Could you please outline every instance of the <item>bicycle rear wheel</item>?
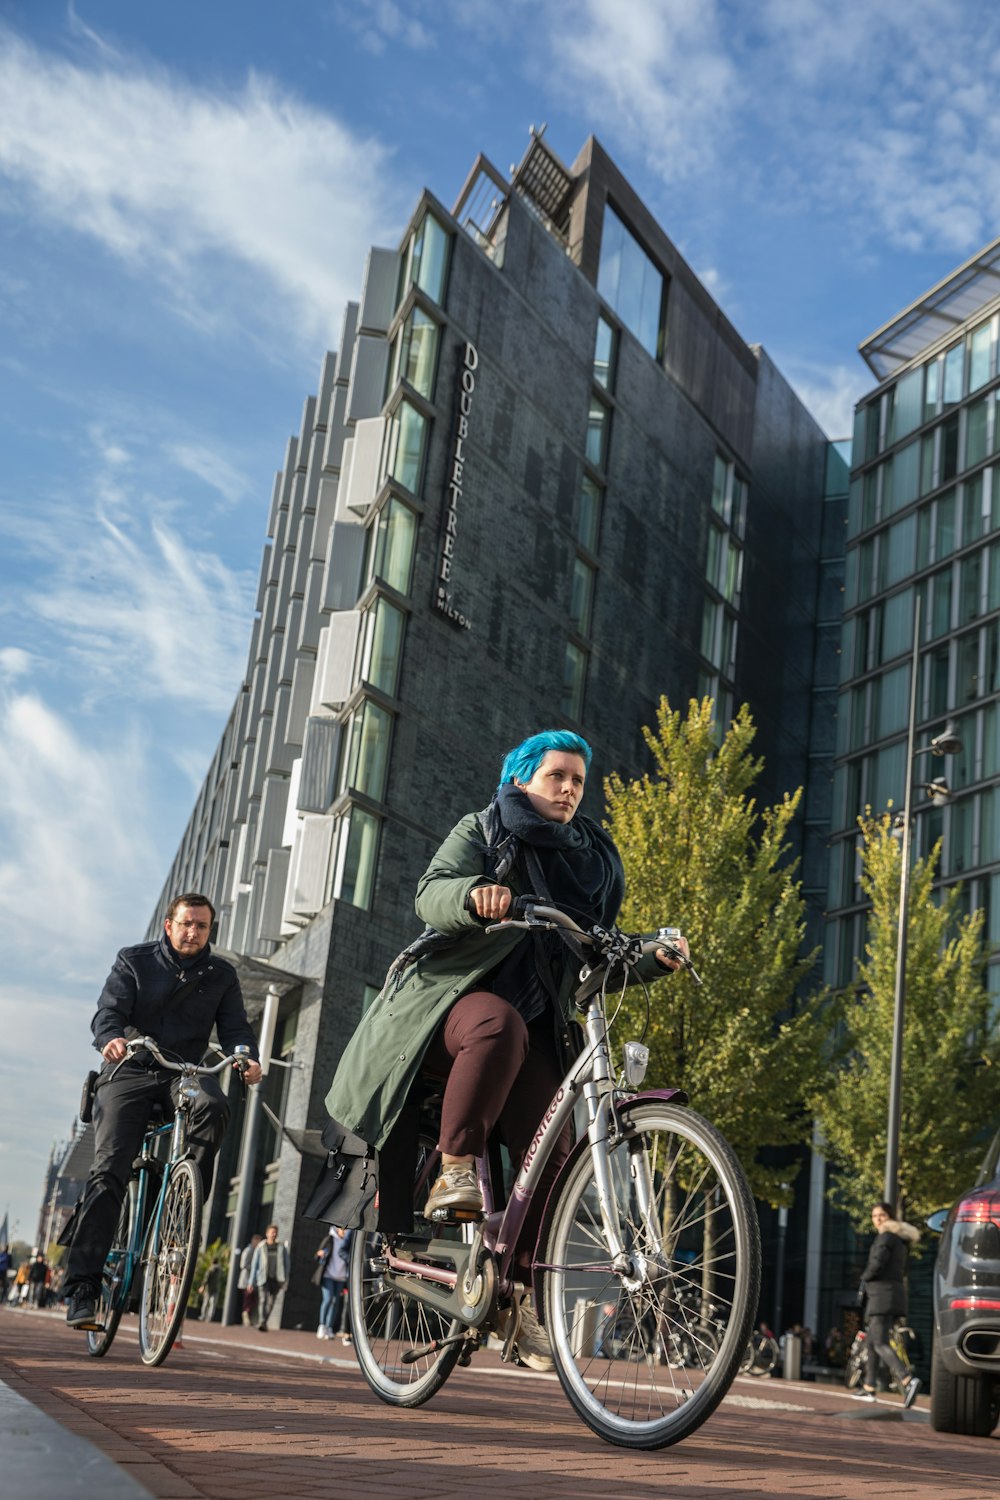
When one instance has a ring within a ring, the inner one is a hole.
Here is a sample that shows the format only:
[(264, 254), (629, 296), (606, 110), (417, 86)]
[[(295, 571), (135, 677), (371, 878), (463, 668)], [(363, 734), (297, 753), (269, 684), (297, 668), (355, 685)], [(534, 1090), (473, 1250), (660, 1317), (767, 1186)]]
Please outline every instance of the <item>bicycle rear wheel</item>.
[(105, 1355), (113, 1342), (127, 1301), (132, 1278), (132, 1230), (137, 1184), (131, 1179), (122, 1204), (118, 1224), (104, 1264), (98, 1300), (98, 1316), (103, 1326), (101, 1330), (87, 1330), (87, 1351), (92, 1357), (99, 1358)]
[[(750, 1191), (738, 1160), (720, 1133), (699, 1115), (677, 1105), (642, 1100), (622, 1110), (621, 1132), (608, 1148), (608, 1166), (623, 1238), (631, 1263), (626, 1275), (613, 1269), (602, 1226), (590, 1147), (585, 1146), (571, 1163), (557, 1193), (543, 1247), (545, 1317), (557, 1370), (567, 1397), (584, 1421), (606, 1441), (630, 1448), (655, 1449), (671, 1445), (693, 1433), (719, 1405), (744, 1358), (759, 1294), (760, 1268), (759, 1231)], [(595, 1336), (602, 1314), (618, 1332), (622, 1357), (606, 1358)], [(723, 1333), (708, 1338), (702, 1309), (711, 1305)], [(676, 1357), (681, 1347), (692, 1356), (691, 1367)]]
[[(376, 1395), (389, 1405), (408, 1408), (422, 1405), (437, 1392), (458, 1361), (462, 1350), (461, 1341), (435, 1348), (438, 1341), (458, 1335), (464, 1325), (421, 1303), (392, 1284), (385, 1274), (384, 1256), (392, 1238), (380, 1231), (356, 1230), (352, 1240), (349, 1264), (349, 1301), (354, 1347), (363, 1376)], [(421, 1139), (415, 1187), (416, 1235), (406, 1237), (409, 1258), (426, 1251), (446, 1257), (448, 1240), (460, 1240), (465, 1231), (428, 1225), (420, 1213), (431, 1184), (436, 1157), (432, 1143)]]
[(182, 1160), (169, 1167), (169, 1178), (159, 1215), (154, 1214), (147, 1237), (139, 1318), (139, 1337), (141, 1358), (146, 1365), (158, 1366), (168, 1354), (183, 1320), (194, 1275), (200, 1235), (202, 1192), (200, 1173), (190, 1160)]

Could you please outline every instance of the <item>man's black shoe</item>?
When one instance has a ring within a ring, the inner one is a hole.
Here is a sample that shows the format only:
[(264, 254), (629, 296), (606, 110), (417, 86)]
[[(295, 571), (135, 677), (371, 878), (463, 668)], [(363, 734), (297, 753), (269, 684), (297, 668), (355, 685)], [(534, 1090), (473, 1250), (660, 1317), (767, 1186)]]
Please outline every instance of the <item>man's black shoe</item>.
[(67, 1311), (67, 1326), (85, 1331), (102, 1331), (104, 1326), (97, 1316), (96, 1296), (93, 1290), (88, 1287), (80, 1287), (70, 1293)]

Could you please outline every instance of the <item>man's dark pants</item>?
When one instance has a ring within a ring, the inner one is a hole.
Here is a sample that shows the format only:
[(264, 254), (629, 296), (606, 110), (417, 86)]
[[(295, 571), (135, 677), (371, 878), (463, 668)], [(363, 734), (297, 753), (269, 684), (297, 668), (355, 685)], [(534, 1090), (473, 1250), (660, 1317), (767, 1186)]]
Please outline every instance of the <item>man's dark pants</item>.
[[(75, 1221), (72, 1240), (67, 1256), (64, 1289), (67, 1293), (86, 1283), (95, 1289), (100, 1283), (103, 1265), (114, 1235), (127, 1186), (153, 1106), (159, 1102), (166, 1118), (172, 1116), (179, 1075), (128, 1061), (114, 1068), (106, 1066), (94, 1098), (95, 1159)], [(188, 1137), (190, 1156), (199, 1168), (206, 1197), (210, 1190), (215, 1156), (228, 1122), (228, 1106), (216, 1077), (199, 1079), (199, 1095), (191, 1110)]]

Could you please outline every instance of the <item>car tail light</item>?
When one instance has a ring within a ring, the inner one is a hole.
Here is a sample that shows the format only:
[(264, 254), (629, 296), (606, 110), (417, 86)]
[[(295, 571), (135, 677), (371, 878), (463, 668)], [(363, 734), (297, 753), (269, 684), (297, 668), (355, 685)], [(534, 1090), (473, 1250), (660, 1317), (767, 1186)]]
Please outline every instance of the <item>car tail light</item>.
[(992, 1223), (1000, 1227), (1000, 1192), (989, 1191), (967, 1197), (959, 1203), (956, 1213), (956, 1221), (966, 1222), (984, 1225)]
[(960, 1296), (951, 1298), (951, 1306), (953, 1310), (1000, 1311), (1000, 1299), (974, 1296)]

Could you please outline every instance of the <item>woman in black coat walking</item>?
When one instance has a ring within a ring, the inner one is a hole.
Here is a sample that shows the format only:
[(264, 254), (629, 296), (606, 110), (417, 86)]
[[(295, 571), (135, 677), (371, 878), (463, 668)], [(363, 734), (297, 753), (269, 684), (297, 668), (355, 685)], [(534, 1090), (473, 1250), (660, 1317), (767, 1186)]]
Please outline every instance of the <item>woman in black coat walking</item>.
[(871, 1402), (875, 1400), (877, 1369), (879, 1358), (887, 1365), (903, 1393), (905, 1407), (911, 1407), (920, 1387), (920, 1380), (910, 1375), (888, 1341), (894, 1320), (905, 1315), (907, 1309), (905, 1279), (909, 1248), (919, 1237), (919, 1231), (910, 1224), (896, 1219), (892, 1205), (881, 1201), (872, 1208), (872, 1222), (876, 1232), (862, 1277), (862, 1290), (867, 1299), (867, 1376), (862, 1390), (855, 1399)]

